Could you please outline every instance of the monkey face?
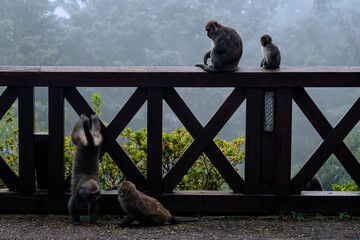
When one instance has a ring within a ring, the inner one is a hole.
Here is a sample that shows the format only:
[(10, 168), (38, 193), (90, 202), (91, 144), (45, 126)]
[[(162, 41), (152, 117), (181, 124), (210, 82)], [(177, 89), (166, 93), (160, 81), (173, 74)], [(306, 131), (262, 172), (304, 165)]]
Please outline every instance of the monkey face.
[(272, 41), (272, 40), (271, 36), (270, 36), (266, 34), (267, 35), (263, 35), (260, 40), (261, 40), (261, 45), (265, 47), (266, 45)]
[(122, 198), (126, 197), (129, 193), (136, 190), (136, 188), (134, 184), (128, 181), (123, 181), (118, 187), (118, 196)]

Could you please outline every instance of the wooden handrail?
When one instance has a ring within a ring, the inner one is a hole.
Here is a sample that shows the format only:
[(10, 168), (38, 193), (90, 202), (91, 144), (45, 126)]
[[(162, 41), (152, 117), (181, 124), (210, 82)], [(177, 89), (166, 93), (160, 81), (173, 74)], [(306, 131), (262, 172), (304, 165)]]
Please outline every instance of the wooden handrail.
[[(46, 212), (66, 211), (66, 202), (68, 198), (64, 184), (64, 103), (65, 99), (78, 114), (92, 114), (93, 110), (76, 87), (136, 87), (137, 89), (108, 125), (102, 125), (102, 132), (104, 139), (101, 154), (107, 152), (126, 177), (137, 185), (140, 190), (144, 190), (160, 199), (174, 212), (190, 214), (196, 212), (200, 213), (223, 214), (275, 213), (280, 210), (312, 211), (308, 205), (313, 203), (313, 211), (325, 214), (348, 210), (337, 206), (347, 206), (360, 215), (360, 193), (301, 193), (302, 189), (333, 152), (355, 182), (360, 185), (360, 165), (342, 140), (360, 120), (360, 95), (356, 98), (354, 103), (335, 127), (330, 124), (306, 91), (304, 87), (360, 87), (360, 66), (342, 67), (284, 67), (274, 70), (268, 70), (258, 67), (241, 67), (234, 73), (208, 73), (196, 67), (125, 67), (21, 66), (0, 66), (0, 86), (8, 87), (0, 96), (0, 116), (4, 115), (11, 105), (18, 99), (19, 113), (19, 124), (20, 172), (19, 177), (7, 164), (0, 155), (0, 177), (8, 188), (33, 197), (28, 210), (17, 207), (29, 199), (13, 192), (0, 191), (0, 210), (12, 212)], [(213, 140), (215, 136), (246, 98), (246, 143), (245, 180), (235, 170)], [(164, 100), (194, 138), (193, 142), (167, 174), (162, 176), (162, 164), (161, 160), (162, 112)], [(294, 101), (324, 140), (298, 173), (290, 179), (291, 154), (292, 106)], [(148, 152), (147, 178), (142, 174), (116, 140), (118, 136), (144, 104), (147, 104)], [(197, 158), (203, 151), (231, 188), (232, 192), (201, 192), (172, 191)], [(175, 87), (228, 87), (235, 88), (206, 125), (202, 125), (177, 92)], [(49, 95), (49, 134), (44, 136), (34, 135), (34, 87), (47, 87)], [(264, 130), (265, 95), (268, 91), (272, 93), (274, 110), (272, 114), (273, 126), (271, 131)], [(120, 211), (115, 192), (106, 192), (102, 201), (107, 203), (104, 211)], [(178, 205), (187, 201), (192, 204)]]
[(72, 67), (56, 67), (48, 66), (36, 67), (0, 66), (0, 86), (41, 86), (84, 87), (88, 86), (109, 87), (360, 87), (360, 66), (342, 67), (283, 67), (273, 70), (268, 70), (258, 67), (241, 67), (236, 72), (230, 73), (219, 73), (215, 74), (207, 73), (200, 69), (195, 67), (96, 67)]

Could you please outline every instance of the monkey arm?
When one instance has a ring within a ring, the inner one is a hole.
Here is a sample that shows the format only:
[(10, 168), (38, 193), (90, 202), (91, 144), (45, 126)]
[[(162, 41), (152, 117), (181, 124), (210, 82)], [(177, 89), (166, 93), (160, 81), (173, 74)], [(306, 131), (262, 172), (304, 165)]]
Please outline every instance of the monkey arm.
[(226, 52), (228, 50), (229, 46), (229, 42), (230, 40), (225, 37), (220, 37), (222, 38), (218, 39), (217, 44), (215, 44), (214, 48), (216, 52), (221, 53), (221, 54)]
[(210, 57), (211, 51), (210, 49), (209, 51), (205, 53), (204, 58), (203, 60), (205, 65), (207, 65), (207, 61)]
[(263, 67), (264, 66), (265, 58), (263, 58), (261, 62), (260, 67)]

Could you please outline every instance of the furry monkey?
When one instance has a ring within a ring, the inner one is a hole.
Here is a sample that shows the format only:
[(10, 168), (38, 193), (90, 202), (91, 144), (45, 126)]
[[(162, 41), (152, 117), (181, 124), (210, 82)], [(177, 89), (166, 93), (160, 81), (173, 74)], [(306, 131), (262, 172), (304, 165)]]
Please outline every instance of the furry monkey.
[[(211, 20), (206, 24), (205, 29), (207, 32), (207, 36), (212, 40), (214, 45), (213, 49), (208, 51), (204, 56), (204, 64), (196, 64), (195, 66), (201, 67), (203, 69), (208, 72), (231, 72), (236, 70), (239, 62), (242, 55), (243, 49), (243, 43), (241, 38), (234, 28), (222, 25), (217, 20)], [(210, 58), (212, 65), (208, 66), (206, 61)]]
[(315, 175), (307, 184), (304, 189), (306, 191), (324, 191), (324, 189), (321, 181), (318, 176), (319, 175)]
[[(129, 226), (135, 220), (139, 221), (141, 225), (154, 226), (163, 225), (167, 223), (172, 224), (176, 224), (181, 222), (174, 218), (170, 212), (157, 200), (137, 190), (135, 185), (129, 181), (123, 181), (118, 187), (118, 199), (122, 208), (127, 214), (124, 220), (118, 225), (121, 227)], [(180, 221), (183, 222), (190, 222), (194, 220), (192, 220)]]
[(86, 205), (88, 208), (89, 223), (96, 223), (96, 216), (101, 195), (101, 190), (98, 176), (99, 170), (99, 162), (98, 164), (100, 150), (100, 146), (102, 142), (102, 136), (100, 132), (101, 128), (99, 118), (95, 115), (91, 115), (90, 119), (84, 115), (82, 115), (75, 125), (71, 137), (73, 142), (77, 147), (73, 158), (71, 190), (71, 197), (68, 203), (68, 209), (74, 223), (80, 224), (80, 212), (81, 206)]
[(270, 35), (263, 35), (260, 40), (263, 47), (263, 54), (264, 56), (261, 62), (260, 67), (263, 67), (267, 69), (274, 69), (279, 68), (281, 60), (281, 56), (279, 48), (274, 44), (272, 43), (272, 39)]

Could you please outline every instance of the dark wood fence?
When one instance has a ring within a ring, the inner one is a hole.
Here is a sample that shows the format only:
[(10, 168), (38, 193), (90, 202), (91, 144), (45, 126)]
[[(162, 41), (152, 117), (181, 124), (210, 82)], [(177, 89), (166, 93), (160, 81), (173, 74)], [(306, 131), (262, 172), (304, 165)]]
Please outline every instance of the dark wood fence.
[[(342, 141), (360, 120), (360, 100), (359, 96), (335, 127), (331, 125), (307, 93), (304, 87), (360, 87), (360, 67), (283, 67), (278, 70), (269, 71), (256, 67), (241, 67), (236, 73), (210, 74), (193, 67), (0, 67), (0, 86), (7, 87), (0, 97), (0, 118), (4, 115), (16, 99), (18, 99), (19, 123), (19, 176), (0, 158), (0, 178), (10, 190), (0, 190), (0, 212), (16, 213), (55, 213), (66, 212), (69, 194), (64, 191), (64, 103), (66, 99), (78, 114), (84, 113), (89, 114), (93, 112), (76, 87), (136, 87), (137, 89), (107, 127), (101, 126), (104, 139), (101, 154), (108, 153), (123, 173), (141, 189), (158, 198), (175, 214), (273, 214), (281, 210), (313, 213), (332, 214), (348, 211), (352, 214), (360, 214), (360, 192), (301, 192), (305, 185), (333, 153), (356, 182), (360, 185), (360, 164)], [(246, 98), (246, 147), (245, 180), (238, 174), (215, 143), (213, 139)], [(193, 137), (195, 139), (167, 175), (162, 178), (161, 149), (163, 99), (167, 103)], [(292, 100), (296, 103), (321, 137), (323, 141), (309, 158), (306, 163), (294, 177), (290, 178), (291, 154)], [(140, 172), (126, 153), (115, 140), (138, 111), (147, 102), (148, 154), (147, 178)], [(201, 124), (176, 91), (175, 87), (234, 87), (232, 92), (205, 126)], [(233, 191), (172, 191), (203, 151), (209, 158)], [(49, 134), (34, 134), (34, 88), (40, 86), (47, 87), (49, 91)], [(104, 213), (120, 213), (120, 207), (117, 201), (115, 191), (106, 191), (103, 195), (100, 211)]]

